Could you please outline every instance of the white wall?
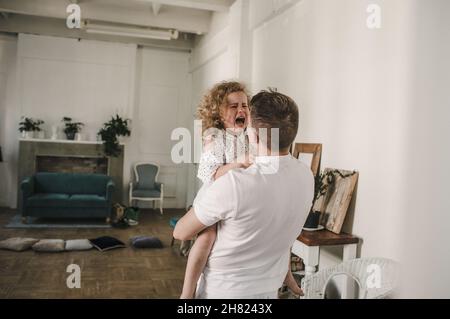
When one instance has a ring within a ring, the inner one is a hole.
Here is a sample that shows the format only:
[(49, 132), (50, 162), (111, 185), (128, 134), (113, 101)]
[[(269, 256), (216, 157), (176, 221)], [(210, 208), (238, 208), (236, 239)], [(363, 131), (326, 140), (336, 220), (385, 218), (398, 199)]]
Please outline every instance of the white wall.
[(40, 118), (47, 122), (42, 126), (49, 135), (51, 126), (56, 125), (60, 127), (60, 137), (64, 138), (62, 116), (72, 117), (75, 121), (85, 122), (82, 132), (83, 138), (87, 140), (95, 140), (99, 127), (116, 112), (125, 116), (129, 116), (133, 104), (134, 90), (136, 45), (87, 40), (80, 40), (54, 37), (20, 34), (18, 43), (19, 83), (19, 107), (21, 115)]
[[(164, 206), (172, 208), (184, 208), (186, 203), (187, 183), (187, 164), (174, 164), (171, 158), (171, 148), (176, 143), (171, 141), (171, 131), (178, 127), (187, 127), (190, 122), (190, 83), (188, 53), (154, 49), (140, 48), (138, 52), (137, 65), (138, 74), (136, 100), (133, 116), (133, 134), (128, 144), (128, 149), (125, 166), (130, 168), (135, 162), (148, 161), (156, 162), (162, 165), (158, 180), (164, 183)], [(128, 180), (130, 171), (126, 170), (124, 179)]]
[[(398, 248), (394, 240), (397, 236), (397, 226), (402, 208), (398, 196), (402, 189), (402, 168), (405, 162), (405, 114), (408, 90), (409, 62), (410, 57), (408, 37), (402, 35), (409, 35), (408, 7), (405, 1), (383, 2), (383, 27), (379, 30), (369, 30), (366, 25), (368, 2), (356, 0), (334, 1), (309, 1), (305, 0), (267, 21), (254, 30), (253, 55), (253, 84), (255, 88), (273, 87), (293, 97), (300, 106), (300, 129), (297, 142), (319, 142), (323, 144), (322, 168), (328, 167), (360, 170), (360, 175), (356, 197), (355, 215), (346, 221), (353, 219), (353, 225), (348, 224), (344, 227), (363, 239), (361, 256), (371, 256), (398, 257)], [(332, 250), (321, 255), (322, 266), (338, 261), (341, 253)]]
[[(189, 99), (188, 88), (188, 54), (154, 49), (137, 49), (135, 44), (124, 44), (109, 42), (51, 37), (20, 34), (18, 39), (17, 62), (10, 65), (18, 67), (9, 72), (12, 77), (17, 76), (16, 80), (11, 80), (11, 89), (7, 96), (9, 102), (6, 107), (5, 118), (9, 126), (5, 128), (5, 139), (8, 144), (4, 150), (11, 163), (7, 170), (11, 177), (6, 186), (9, 191), (9, 206), (16, 207), (16, 194), (18, 139), (18, 123), (22, 115), (45, 120), (43, 127), (48, 139), (53, 125), (60, 125), (60, 137), (64, 138), (61, 120), (64, 115), (85, 123), (82, 133), (84, 140), (96, 140), (96, 134), (104, 122), (117, 113), (132, 120), (132, 136), (125, 143), (124, 192), (127, 196), (131, 165), (137, 161), (154, 160), (162, 165), (160, 180), (166, 183), (166, 207), (184, 207), (186, 195), (186, 173), (184, 167), (175, 168), (170, 160), (170, 130), (184, 121), (189, 115), (187, 103)], [(139, 60), (135, 60), (139, 50)]]
[(408, 103), (409, 107), (405, 115), (407, 141), (403, 171), (404, 178), (399, 196), (403, 203), (402, 212), (402, 254), (405, 276), (403, 296), (425, 298), (450, 298), (450, 256), (448, 247), (450, 228), (450, 201), (448, 181), (450, 180), (450, 170), (447, 165), (450, 161), (450, 150), (448, 137), (450, 136), (450, 97), (449, 93), (450, 73), (450, 2), (445, 0), (421, 1), (417, 0), (412, 3), (413, 24), (410, 31), (414, 36), (410, 49), (411, 59), (411, 73)]

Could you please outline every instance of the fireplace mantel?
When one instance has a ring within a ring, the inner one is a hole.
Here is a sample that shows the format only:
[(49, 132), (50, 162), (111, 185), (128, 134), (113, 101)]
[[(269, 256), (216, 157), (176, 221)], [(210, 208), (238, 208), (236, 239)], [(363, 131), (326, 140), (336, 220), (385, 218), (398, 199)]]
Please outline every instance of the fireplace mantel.
[[(103, 144), (103, 141), (95, 141), (75, 140), (65, 140), (59, 139), (55, 140), (51, 139), (46, 139), (26, 138), (19, 138), (19, 141), (34, 142), (39, 142), (60, 143), (79, 144), (99, 144), (97, 145)], [(124, 143), (119, 143), (120, 145), (124, 145)]]

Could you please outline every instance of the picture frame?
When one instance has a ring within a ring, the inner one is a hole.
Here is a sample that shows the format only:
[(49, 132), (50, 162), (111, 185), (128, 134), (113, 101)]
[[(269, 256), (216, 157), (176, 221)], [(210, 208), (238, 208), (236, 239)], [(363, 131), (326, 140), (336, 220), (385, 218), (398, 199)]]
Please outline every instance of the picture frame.
[[(313, 210), (321, 213), (319, 224), (324, 226), (328, 230), (336, 234), (340, 234), (354, 191), (359, 175), (358, 171), (351, 171), (339, 169), (325, 168), (323, 173), (326, 174), (332, 172), (335, 177), (333, 185), (327, 186), (326, 193), (317, 200), (314, 205)], [(327, 179), (323, 182), (328, 185)]]
[(314, 176), (316, 176), (320, 170), (321, 159), (322, 151), (322, 144), (318, 143), (296, 143), (292, 145), (291, 152), (294, 158), (295, 158), (299, 159), (299, 155), (300, 157), (302, 153), (308, 154), (312, 154), (312, 157), (310, 166)]

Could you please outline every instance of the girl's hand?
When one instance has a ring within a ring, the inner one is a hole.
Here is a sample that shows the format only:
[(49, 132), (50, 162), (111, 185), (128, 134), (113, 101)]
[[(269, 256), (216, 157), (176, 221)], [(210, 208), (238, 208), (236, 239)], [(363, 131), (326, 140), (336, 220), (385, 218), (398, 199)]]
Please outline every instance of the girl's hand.
[(239, 157), (237, 161), (239, 169), (240, 168), (247, 168), (253, 164), (253, 156), (251, 155), (247, 155), (245, 156), (240, 158)]

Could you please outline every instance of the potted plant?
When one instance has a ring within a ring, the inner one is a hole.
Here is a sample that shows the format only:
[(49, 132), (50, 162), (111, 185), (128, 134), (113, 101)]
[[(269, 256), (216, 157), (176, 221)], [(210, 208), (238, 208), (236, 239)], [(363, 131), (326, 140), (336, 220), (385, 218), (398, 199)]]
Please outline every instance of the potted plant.
[(84, 124), (80, 122), (73, 122), (71, 117), (63, 117), (62, 122), (64, 122), (65, 125), (64, 132), (65, 133), (68, 140), (74, 140), (76, 134), (80, 132), (82, 127)]
[(315, 211), (314, 208), (316, 202), (323, 196), (327, 194), (331, 194), (332, 190), (335, 186), (336, 178), (338, 176), (342, 178), (346, 178), (355, 174), (355, 170), (351, 173), (344, 175), (338, 170), (335, 169), (324, 172), (320, 172), (315, 176), (314, 183), (314, 195), (310, 212), (307, 218), (305, 223), (304, 228), (313, 229), (317, 229), (319, 226), (321, 211)]
[(128, 126), (130, 120), (122, 118), (118, 115), (111, 117), (111, 120), (105, 123), (98, 133), (102, 140), (104, 145), (104, 150), (106, 155), (115, 157), (119, 156), (121, 152), (118, 137), (130, 136), (131, 132)]
[(314, 206), (317, 200), (326, 193), (328, 186), (324, 183), (325, 175), (323, 172), (318, 172), (314, 179), (314, 195), (312, 203), (311, 209), (307, 217), (306, 221), (303, 228), (314, 229), (318, 228), (319, 223), (320, 219), (320, 211), (314, 211)]
[(27, 138), (32, 138), (35, 131), (36, 132), (40, 132), (41, 130), (40, 125), (44, 123), (45, 122), (39, 119), (35, 120), (31, 118), (26, 117), (22, 117), (22, 121), (19, 124), (19, 130), (22, 134), (22, 137)]

